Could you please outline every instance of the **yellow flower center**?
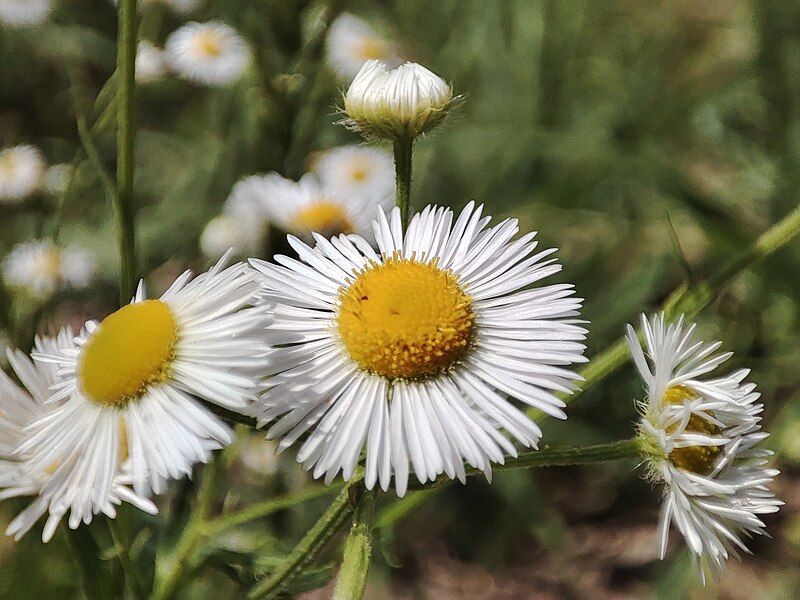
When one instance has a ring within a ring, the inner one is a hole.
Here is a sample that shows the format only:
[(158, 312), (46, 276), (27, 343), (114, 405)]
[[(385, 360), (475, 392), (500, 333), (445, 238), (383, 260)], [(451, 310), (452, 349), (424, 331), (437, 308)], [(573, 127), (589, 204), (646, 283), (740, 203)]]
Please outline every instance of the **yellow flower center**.
[(354, 167), (351, 172), (351, 178), (357, 182), (361, 182), (365, 180), (368, 176), (368, 171), (363, 167)]
[(340, 204), (330, 201), (322, 200), (311, 205), (298, 212), (294, 218), (294, 224), (300, 231), (318, 232), (328, 237), (342, 233), (348, 234), (353, 232), (354, 228)]
[(463, 291), (452, 273), (441, 269), (434, 263), (426, 263), (395, 257), (380, 264), (372, 264), (358, 274), (354, 282), (340, 293), (340, 307), (337, 323), (338, 333), (350, 357), (364, 369), (391, 379), (414, 379), (434, 374), (450, 367), (463, 356), (469, 345), (474, 319), (470, 299)]
[(8, 152), (1, 156), (0, 157), (0, 174), (7, 177), (12, 176), (17, 168), (19, 162), (16, 155), (12, 152)]
[(377, 38), (367, 38), (362, 41), (359, 51), (360, 57), (365, 61), (375, 59), (381, 60), (387, 58), (389, 54), (389, 45), (384, 40)]
[(128, 305), (111, 314), (102, 322), (83, 348), (78, 366), (78, 377), (83, 393), (91, 400), (101, 405), (114, 407), (121, 406), (141, 396), (151, 384), (166, 380), (174, 354), (174, 349), (177, 338), (177, 323), (168, 305), (160, 300), (151, 300)]
[(211, 31), (199, 32), (196, 41), (196, 47), (199, 55), (207, 57), (215, 58), (221, 55), (222, 51), (222, 38), (217, 32)]
[(51, 248), (46, 250), (42, 254), (38, 256), (35, 262), (35, 267), (36, 273), (43, 277), (55, 277), (59, 275), (61, 270), (61, 264), (60, 253), (56, 250)]
[[(674, 466), (701, 475), (706, 475), (712, 471), (718, 457), (722, 451), (721, 446), (692, 446), (673, 449), (668, 456)], [(722, 432), (718, 426), (697, 415), (691, 414), (685, 430), (689, 432), (715, 436)], [(664, 404), (682, 405), (686, 400), (691, 400), (698, 397), (692, 390), (685, 386), (681, 385), (669, 388), (664, 395)], [(667, 433), (673, 433), (677, 426), (676, 424), (667, 429)]]

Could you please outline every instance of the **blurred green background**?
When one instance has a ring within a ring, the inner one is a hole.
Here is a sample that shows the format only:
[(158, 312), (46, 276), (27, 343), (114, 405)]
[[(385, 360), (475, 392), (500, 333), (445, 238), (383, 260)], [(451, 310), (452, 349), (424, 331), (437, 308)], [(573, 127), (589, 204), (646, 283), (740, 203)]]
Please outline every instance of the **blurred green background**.
[[(207, 267), (197, 244), (201, 233), (241, 176), (273, 170), (297, 178), (314, 152), (359, 139), (334, 123), (343, 84), (326, 65), (320, 35), (323, 19), (345, 10), (364, 18), (409, 56), (449, 80), (466, 101), (434, 134), (416, 144), (414, 204), (441, 203), (457, 207), (474, 198), (496, 217), (518, 216), (523, 230), (537, 229), (544, 244), (558, 247), (564, 269), (558, 278), (576, 283), (590, 323), (589, 357), (621, 336), (624, 324), (657, 305), (679, 284), (699, 280), (730, 258), (800, 201), (800, 2), (730, 0), (638, 2), (572, 0), (307, 2), (295, 0), (209, 0), (184, 16), (155, 1), (142, 8), (141, 37), (159, 45), (184, 21), (219, 19), (237, 28), (253, 48), (256, 66), (234, 85), (214, 90), (169, 77), (140, 87), (137, 100), (136, 189), (140, 267), (157, 293), (180, 269)], [(731, 562), (722, 582), (700, 589), (681, 540), (673, 536), (666, 561), (657, 561), (655, 535), (659, 496), (629, 463), (497, 474), (491, 487), (478, 479), (434, 495), (391, 529), (383, 529), (366, 596), (370, 598), (790, 598), (800, 596), (800, 397), (799, 242), (737, 277), (699, 318), (701, 334), (736, 352), (731, 364), (751, 367), (765, 404), (765, 426), (782, 472), (775, 489), (787, 506), (766, 521), (773, 538), (752, 540), (755, 556)], [(28, 142), (40, 147), (49, 163), (73, 163), (75, 172), (64, 195), (38, 195), (19, 205), (0, 205), (0, 256), (28, 238), (51, 237), (92, 250), (101, 268), (94, 286), (38, 301), (6, 287), (2, 291), (2, 330), (9, 341), (26, 348), (35, 332), (103, 316), (115, 307), (117, 258), (113, 217), (95, 170), (81, 148), (76, 122), (85, 119), (104, 165), (113, 173), (115, 128), (110, 79), (115, 63), (116, 8), (105, 0), (64, 0), (41, 26), (0, 29), (0, 148)], [(631, 366), (571, 404), (567, 423), (546, 422), (544, 444), (563, 445), (603, 442), (631, 435), (642, 387)], [(77, 575), (61, 535), (44, 547), (35, 528), (21, 543), (0, 539), (0, 598), (59, 598), (77, 595)], [(220, 506), (244, 505), (309, 483), (289, 452), (276, 460), (260, 435), (243, 432), (216, 498)], [(226, 543), (241, 550), (260, 548), (262, 558), (285, 553), (321, 512), (327, 501), (318, 500), (235, 532)], [(211, 561), (196, 572), (185, 598), (236, 598), (244, 592), (230, 565)], [(145, 555), (160, 520), (138, 517), (140, 550)], [(0, 504), (0, 525), (4, 528), (21, 504), (10, 500)], [(330, 587), (307, 596), (327, 598)], [(281, 246), (274, 231), (271, 247)]]

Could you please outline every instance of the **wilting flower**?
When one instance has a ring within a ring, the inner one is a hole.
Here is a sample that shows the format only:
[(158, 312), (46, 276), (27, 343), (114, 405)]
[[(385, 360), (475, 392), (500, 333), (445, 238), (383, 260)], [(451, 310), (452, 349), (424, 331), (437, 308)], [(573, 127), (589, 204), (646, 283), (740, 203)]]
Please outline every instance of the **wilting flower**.
[(137, 48), (136, 63), (135, 62), (136, 80), (139, 83), (148, 83), (162, 78), (167, 72), (168, 67), (167, 60), (163, 51), (147, 41), (140, 41)]
[(344, 96), (344, 107), (348, 117), (343, 123), (358, 131), (367, 138), (390, 139), (412, 139), (431, 130), (447, 116), (453, 101), (452, 87), (443, 79), (419, 64), (409, 62), (392, 69), (379, 60), (370, 60), (363, 65)]
[(58, 247), (49, 240), (41, 240), (21, 243), (15, 247), (2, 262), (2, 275), (8, 285), (26, 289), (35, 296), (43, 297), (50, 294), (59, 287), (68, 287), (79, 288), (88, 286), (96, 271), (96, 261), (91, 252), (76, 246)]
[(280, 438), (279, 449), (285, 449), (308, 433), (296, 456), (317, 477), (330, 481), (340, 472), (349, 480), (366, 444), (366, 486), (371, 489), (378, 480), (385, 491), (393, 476), (398, 495), (406, 492), (410, 466), (421, 483), (443, 474), (465, 480), (464, 461), (491, 476), (491, 464), (517, 452), (505, 432), (527, 447), (536, 447), (542, 431), (509, 397), (562, 419), (564, 402), (554, 394), (574, 391), (577, 377), (568, 367), (583, 360), (585, 330), (577, 319), (581, 303), (570, 284), (527, 287), (561, 270), (551, 249), (536, 253), (533, 232), (512, 241), (519, 228), (514, 218), (488, 228), (489, 219), (471, 202), (456, 220), (451, 210), (429, 206), (413, 217), (406, 233), (402, 233), (399, 209), (393, 209), (388, 220), (381, 209), (374, 224), (379, 254), (362, 237), (340, 235), (329, 240), (317, 234), (315, 249), (290, 236), (289, 241), (300, 260), (278, 255), (275, 264), (253, 259), (250, 263), (263, 274), (264, 301), (272, 304), (275, 320), (267, 333), (270, 361), (264, 393), (254, 408), (260, 425), (274, 421), (267, 437)]
[[(2, 417), (0, 421), (0, 498), (37, 496), (8, 526), (5, 533), (19, 539), (45, 514), (49, 514), (41, 536), (44, 542), (49, 541), (62, 517), (70, 510), (69, 526), (74, 529), (82, 522), (89, 523), (95, 514), (101, 512), (111, 518), (115, 517), (117, 504), (126, 501), (151, 514), (158, 512), (155, 505), (149, 500), (134, 493), (128, 486), (131, 482), (123, 467), (117, 464), (110, 472), (110, 483), (102, 496), (92, 489), (61, 486), (63, 474), (74, 467), (68, 462), (55, 461), (45, 466), (33, 462), (31, 450), (16, 451), (49, 417), (57, 412), (61, 404), (47, 402), (50, 388), (56, 381), (57, 366), (50, 364), (35, 364), (23, 352), (7, 350), (6, 354), (10, 364), (24, 387), (18, 386), (0, 369), (0, 396), (3, 402)], [(71, 331), (64, 330), (57, 339), (36, 338), (35, 353), (54, 353), (59, 348), (68, 348), (73, 344)]]
[(342, 79), (351, 80), (358, 72), (367, 60), (380, 60), (392, 66), (398, 65), (401, 61), (391, 43), (377, 32), (364, 20), (349, 13), (343, 13), (332, 23), (328, 32), (326, 42), (327, 61), (331, 67)]
[(165, 52), (170, 65), (180, 75), (194, 82), (211, 86), (221, 86), (233, 83), (241, 77), (250, 62), (250, 51), (246, 42), (233, 28), (221, 22), (212, 21), (205, 23), (190, 22), (172, 33), (166, 41)]
[(70, 164), (63, 163), (51, 166), (47, 169), (44, 175), (43, 184), (44, 189), (48, 194), (55, 195), (63, 194), (67, 190), (72, 172), (72, 168)]
[(389, 206), (395, 194), (394, 164), (390, 152), (380, 148), (352, 145), (347, 145), (328, 150), (322, 154), (314, 164), (314, 169), (324, 187), (333, 191), (335, 195), (343, 197), (357, 197), (367, 199), (376, 199), (384, 206)]
[(216, 259), (232, 248), (240, 255), (251, 254), (256, 251), (262, 235), (262, 228), (258, 219), (252, 218), (248, 219), (235, 217), (227, 214), (222, 214), (209, 221), (200, 238), (200, 248), (206, 256)]
[(244, 411), (257, 394), (257, 368), (263, 368), (263, 331), (266, 321), (266, 310), (250, 305), (259, 286), (251, 269), (240, 263), (223, 269), (224, 256), (214, 268), (192, 280), (190, 271), (182, 274), (158, 300), (145, 300), (141, 285), (133, 302), (98, 323), (89, 322), (73, 344), (34, 353), (34, 361), (56, 365), (60, 373), (49, 402), (64, 402), (60, 407), (41, 422), (20, 449), (31, 454), (30, 465), (41, 470), (54, 463), (70, 465), (61, 472), (58, 490), (78, 489), (100, 500), (112, 493), (111, 480), (118, 465), (125, 460), (136, 494), (161, 493), (167, 481), (190, 473), (193, 463), (208, 461), (212, 451), (230, 443), (234, 437), (229, 427), (205, 406), (200, 399), (232, 411)]
[(33, 145), (19, 145), (0, 151), (0, 202), (11, 203), (16, 203), (26, 198), (41, 187), (46, 167), (41, 151)]
[(45, 21), (52, 10), (53, 6), (52, 0), (0, 0), (0, 23), (12, 27), (21, 27), (37, 25)]
[(330, 235), (355, 233), (364, 236), (368, 236), (371, 229), (371, 220), (368, 215), (379, 205), (385, 206), (393, 202), (393, 198), (369, 198), (341, 195), (323, 186), (314, 174), (307, 174), (296, 182), (274, 173), (247, 177), (236, 184), (226, 204), (226, 212), (239, 218), (259, 219), (274, 223), (283, 230), (310, 240), (312, 231)]
[(647, 351), (647, 358), (632, 327), (628, 327), (629, 342), (635, 363), (645, 381), (648, 399), (642, 406), (643, 414), (640, 429), (644, 447), (648, 450), (650, 477), (665, 485), (659, 534), (661, 555), (665, 557), (670, 523), (675, 524), (691, 549), (704, 583), (707, 571), (715, 576), (722, 570), (729, 555), (748, 551), (742, 540), (754, 534), (764, 534), (765, 525), (757, 515), (775, 512), (782, 503), (766, 487), (779, 472), (767, 466), (771, 452), (756, 446), (769, 435), (760, 431), (762, 406), (754, 384), (744, 382), (750, 371), (741, 369), (722, 377), (701, 379), (728, 359), (733, 353), (717, 353), (721, 343), (708, 344), (694, 339), (695, 325), (685, 327), (683, 320), (667, 325), (662, 314), (648, 318), (641, 316)]

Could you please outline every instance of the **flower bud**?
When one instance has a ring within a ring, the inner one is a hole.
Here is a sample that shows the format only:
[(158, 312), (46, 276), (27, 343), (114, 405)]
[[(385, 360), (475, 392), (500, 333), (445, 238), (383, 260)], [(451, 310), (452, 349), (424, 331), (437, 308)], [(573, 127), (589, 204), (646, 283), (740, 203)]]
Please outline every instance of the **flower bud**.
[(344, 97), (345, 110), (348, 116), (343, 123), (369, 139), (410, 139), (428, 132), (446, 117), (453, 102), (453, 89), (445, 80), (418, 64), (408, 62), (392, 70), (380, 60), (370, 60), (365, 63), (356, 76)]

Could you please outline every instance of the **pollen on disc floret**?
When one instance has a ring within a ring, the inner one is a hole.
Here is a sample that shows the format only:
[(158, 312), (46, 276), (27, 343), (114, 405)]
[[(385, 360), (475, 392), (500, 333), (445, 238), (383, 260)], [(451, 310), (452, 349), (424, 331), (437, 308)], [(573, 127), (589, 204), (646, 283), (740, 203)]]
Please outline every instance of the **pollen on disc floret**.
[(177, 338), (177, 323), (167, 303), (160, 300), (149, 300), (128, 305), (109, 315), (87, 341), (78, 368), (78, 375), (83, 391), (89, 399), (99, 404), (109, 406), (120, 406), (142, 395), (150, 385), (166, 379), (174, 354), (174, 349)]
[(474, 318), (470, 299), (463, 291), (452, 273), (439, 268), (436, 262), (426, 263), (394, 256), (380, 264), (373, 263), (358, 274), (353, 284), (340, 293), (340, 310), (337, 322), (338, 332), (347, 351), (353, 360), (366, 370), (391, 379), (414, 379), (434, 374), (451, 366), (464, 354), (469, 345)]
[[(722, 452), (722, 447), (714, 445), (692, 445), (694, 446), (678, 447), (673, 449), (668, 456), (673, 465), (700, 475), (705, 475), (713, 471), (716, 460)], [(692, 413), (689, 418), (684, 430), (689, 433), (696, 433), (711, 436), (720, 436), (722, 432), (719, 426), (703, 418), (699, 414)], [(670, 387), (665, 393), (663, 398), (664, 404), (682, 405), (685, 401), (699, 398), (698, 394), (686, 386), (679, 385)], [(673, 433), (678, 427), (677, 423), (667, 428), (667, 433)]]

